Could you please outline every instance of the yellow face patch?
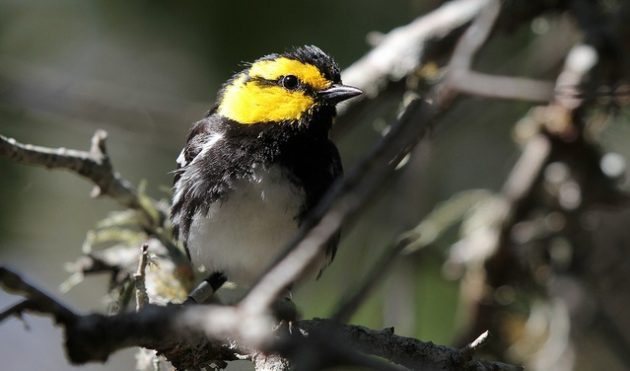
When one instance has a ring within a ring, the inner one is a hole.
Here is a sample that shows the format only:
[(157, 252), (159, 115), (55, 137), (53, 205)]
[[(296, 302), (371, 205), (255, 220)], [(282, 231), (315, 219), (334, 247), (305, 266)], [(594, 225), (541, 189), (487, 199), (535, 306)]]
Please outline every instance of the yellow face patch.
[(303, 63), (299, 61), (283, 57), (275, 59), (258, 61), (251, 66), (248, 74), (252, 77), (259, 77), (268, 80), (274, 81), (283, 76), (290, 75), (294, 75), (302, 82), (309, 85), (316, 90), (323, 90), (329, 87), (332, 83), (327, 79), (323, 75), (318, 68), (310, 64)]
[[(263, 85), (251, 80), (246, 82), (247, 76), (243, 74), (226, 88), (218, 108), (218, 113), (223, 116), (242, 124), (252, 124), (259, 123), (298, 120), (309, 110), (314, 106), (315, 102), (312, 97), (299, 90), (290, 91), (280, 86), (268, 85)], [(271, 80), (270, 75), (260, 76)], [(251, 71), (249, 76), (254, 76)]]

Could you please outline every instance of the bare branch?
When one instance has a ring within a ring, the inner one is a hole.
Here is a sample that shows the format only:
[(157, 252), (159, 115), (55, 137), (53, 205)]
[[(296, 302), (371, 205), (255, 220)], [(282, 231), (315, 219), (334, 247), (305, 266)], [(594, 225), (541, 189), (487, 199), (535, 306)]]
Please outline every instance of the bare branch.
[(506, 200), (512, 205), (522, 202), (529, 194), (535, 186), (535, 182), (539, 180), (542, 173), (551, 153), (551, 144), (548, 138), (543, 135), (536, 135), (527, 142), (521, 155), (508, 176), (503, 186), (502, 192)]
[[(530, 114), (530, 129), (521, 155), (505, 182), (502, 190), (503, 210), (493, 227), (490, 247), (487, 238), (470, 239), (465, 247), (468, 251), (475, 250), (483, 251), (483, 257), (476, 256), (475, 260), (485, 262), (482, 271), (472, 266), (467, 275), (481, 275), (482, 284), (474, 284), (475, 278), (463, 279), (470, 284), (462, 288), (471, 304), (467, 310), (475, 314), (473, 323), (466, 338), (490, 326), (488, 319), (498, 317), (504, 306), (487, 300), (489, 287), (495, 289), (501, 285), (521, 285), (524, 280), (538, 281), (529, 276), (534, 269), (523, 264), (528, 258), (525, 254), (531, 254), (528, 248), (516, 249), (514, 245), (525, 244), (520, 237), (515, 237), (515, 225), (529, 220), (534, 209), (549, 207), (548, 202), (535, 195), (541, 188), (544, 173), (549, 163), (556, 161), (568, 162), (572, 172), (587, 174), (581, 181), (588, 183), (601, 175), (599, 164), (601, 153), (581, 131), (584, 111), (580, 109), (587, 102), (581, 94), (576, 94), (577, 89), (587, 78), (595, 66), (599, 57), (593, 47), (585, 45), (575, 45), (567, 55), (563, 69), (556, 79), (555, 92), (547, 106), (534, 109)], [(573, 210), (567, 214), (567, 224), (581, 223), (578, 210)], [(609, 197), (620, 194), (611, 183), (603, 179), (602, 184), (611, 184), (602, 191)], [(565, 338), (553, 346), (560, 353), (568, 350), (570, 339)], [(554, 284), (548, 284), (547, 291), (552, 297), (563, 299), (563, 293), (554, 292)], [(603, 200), (592, 193), (588, 199), (599, 203)], [(612, 326), (613, 332), (606, 335), (606, 339), (613, 338), (618, 329)], [(538, 355), (530, 357), (532, 365), (538, 362)], [(620, 359), (624, 359), (627, 352), (619, 351)], [(474, 249), (475, 245), (486, 244), (482, 249)], [(586, 243), (586, 250), (591, 250), (591, 241)], [(549, 339), (558, 339), (558, 335), (550, 334)], [(582, 204), (580, 210), (593, 205)], [(578, 184), (581, 189), (589, 184)], [(551, 282), (561, 281), (556, 276)], [(554, 199), (552, 209), (557, 207)], [(473, 285), (484, 289), (473, 289)]]
[(150, 235), (157, 238), (167, 249), (172, 259), (177, 263), (189, 264), (183, 252), (172, 239), (169, 230), (166, 213), (154, 200), (138, 194), (131, 184), (114, 171), (108, 156), (105, 141), (108, 134), (102, 130), (97, 130), (92, 139), (91, 147), (89, 151), (61, 148), (52, 148), (19, 143), (14, 139), (0, 135), (0, 156), (5, 156), (18, 163), (29, 165), (40, 166), (50, 169), (63, 169), (71, 171), (91, 181), (95, 186), (91, 196), (107, 195), (122, 205), (139, 212), (143, 217), (142, 228)]
[(206, 305), (171, 305), (164, 307), (148, 304), (139, 311), (109, 316), (97, 314), (77, 314), (68, 309), (57, 300), (47, 295), (4, 266), (0, 271), (0, 283), (14, 292), (28, 296), (27, 302), (38, 302), (37, 308), (21, 303), (9, 309), (13, 312), (23, 309), (33, 310), (38, 313), (53, 315), (65, 329), (66, 351), (71, 362), (81, 364), (92, 361), (105, 361), (114, 351), (133, 346), (140, 346), (157, 350), (159, 354), (165, 354), (177, 368), (197, 368), (213, 359), (221, 361), (236, 359), (236, 354), (256, 354), (255, 349), (263, 349), (295, 361), (304, 355), (303, 350), (313, 351), (321, 359), (332, 359), (332, 365), (341, 364), (361, 365), (380, 369), (401, 370), (395, 366), (367, 358), (360, 353), (382, 357), (402, 366), (414, 369), (466, 370), (516, 370), (520, 368), (495, 362), (486, 362), (467, 359), (459, 350), (394, 335), (392, 329), (377, 331), (358, 326), (345, 325), (329, 320), (314, 320), (298, 321), (294, 326), (298, 330), (288, 334), (289, 338), (270, 332), (271, 321), (265, 314), (247, 313), (238, 308)]
[(410, 369), (419, 370), (523, 370), (518, 366), (509, 365), (499, 362), (489, 362), (466, 359), (460, 350), (438, 345), (428, 342), (424, 342), (411, 338), (395, 335), (392, 327), (381, 330), (374, 330), (360, 326), (342, 324), (328, 320), (311, 320), (309, 321), (300, 321), (300, 327), (310, 333), (324, 333), (328, 338), (332, 338), (362, 352), (384, 358)]
[(34, 302), (30, 300), (26, 299), (18, 302), (6, 309), (0, 312), (0, 323), (9, 317), (15, 316), (21, 319), (24, 312), (31, 310), (35, 310), (36, 306)]
[(545, 81), (523, 78), (490, 75), (472, 71), (474, 57), (488, 39), (495, 24), (501, 8), (500, 0), (490, 0), (485, 8), (475, 19), (473, 23), (459, 40), (448, 66), (449, 70), (446, 83), (448, 93), (454, 90), (464, 93), (493, 98), (508, 99), (515, 99), (536, 102), (547, 102), (553, 95), (553, 83)]
[(29, 304), (23, 304), (20, 309), (25, 309), (37, 311), (44, 311), (49, 314), (53, 315), (56, 321), (63, 324), (67, 324), (73, 322), (77, 315), (69, 308), (53, 297), (49, 294), (22, 279), (20, 276), (3, 266), (0, 266), (0, 284), (4, 287), (6, 291), (26, 296), (28, 300)]
[(490, 98), (510, 100), (518, 100), (532, 102), (548, 102), (553, 96), (554, 88), (554, 84), (548, 81), (509, 76), (501, 76), (470, 71), (455, 70), (450, 74), (452, 87), (463, 93)]
[(473, 354), (487, 342), (489, 335), (489, 331), (485, 330), (487, 331), (484, 332), (478, 337), (470, 343), (465, 346), (462, 350), (462, 352), (466, 358), (471, 359)]
[(90, 151), (84, 151), (62, 148), (55, 149), (27, 144), (20, 143), (13, 139), (0, 135), (0, 155), (5, 156), (19, 163), (45, 167), (49, 169), (65, 169), (76, 173), (92, 181), (96, 186), (93, 192), (94, 197), (105, 193), (126, 207), (137, 209), (141, 206), (137, 195), (131, 184), (122, 178), (113, 169), (106, 151), (106, 131), (98, 130), (92, 138)]
[(147, 294), (145, 283), (145, 274), (146, 268), (148, 261), (148, 251), (149, 245), (146, 243), (144, 243), (141, 248), (140, 255), (137, 272), (133, 276), (136, 292), (136, 311), (139, 311), (145, 305), (149, 303), (149, 298)]
[(454, 53), (449, 63), (449, 70), (471, 70), (474, 57), (484, 44), (489, 37), (500, 11), (501, 5), (499, 0), (489, 0), (483, 9), (475, 19), (458, 42)]
[[(457, 0), (448, 2), (441, 7), (424, 16), (420, 17), (409, 24), (395, 29), (382, 37), (377, 47), (345, 69), (342, 74), (342, 78), (345, 83), (355, 86), (365, 91), (368, 98), (378, 95), (385, 87), (387, 82), (399, 80), (413, 72), (420, 63), (426, 42), (435, 38), (444, 37), (454, 30), (464, 25), (470, 21), (488, 4), (490, 0)], [(340, 107), (340, 113), (344, 112), (346, 106)], [(355, 99), (352, 104), (356, 104), (357, 100)]]

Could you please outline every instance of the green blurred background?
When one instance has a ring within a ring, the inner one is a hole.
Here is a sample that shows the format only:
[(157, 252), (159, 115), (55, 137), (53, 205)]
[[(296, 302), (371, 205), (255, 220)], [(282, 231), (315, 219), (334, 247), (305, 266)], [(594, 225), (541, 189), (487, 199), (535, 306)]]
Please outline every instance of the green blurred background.
[[(220, 85), (246, 61), (296, 45), (315, 44), (334, 56), (343, 69), (370, 49), (365, 37), (372, 31), (385, 32), (409, 22), (440, 3), (427, 0), (392, 0), (222, 1), (84, 1), (0, 0), (0, 133), (23, 142), (55, 147), (87, 148), (91, 136), (98, 127), (109, 132), (108, 147), (115, 168), (135, 185), (146, 179), (150, 196), (166, 198), (174, 163), (191, 123), (202, 117), (211, 104)], [(470, 99), (460, 102), (416, 152), (409, 165), (388, 183), (386, 191), (370, 206), (354, 228), (347, 230), (336, 260), (320, 280), (297, 290), (295, 301), (306, 317), (325, 317), (344, 292), (400, 232), (412, 227), (438, 202), (461, 190), (481, 187), (497, 191), (519, 152), (510, 137), (513, 124), (530, 106), (520, 103), (491, 102)], [(71, 174), (21, 166), (0, 157), (0, 258), (59, 296), (59, 284), (68, 277), (63, 265), (79, 256), (86, 232), (118, 205), (108, 199), (90, 199), (91, 184)], [(442, 278), (440, 254), (411, 255), (394, 265), (393, 272), (351, 321), (371, 327), (395, 326), (398, 333), (446, 344), (452, 341), (457, 327), (457, 283)], [(7, 370), (63, 370), (71, 368), (63, 356), (62, 335), (47, 318), (28, 317), (29, 332), (16, 319), (0, 323), (0, 368)], [(543, 58), (531, 52), (516, 54), (536, 36), (528, 26), (507, 38), (498, 37), (482, 63), (509, 73)], [(338, 140), (347, 169), (379, 138), (384, 118), (362, 114), (363, 120)], [(104, 310), (105, 277), (91, 277), (62, 297), (83, 310)], [(133, 350), (115, 354), (106, 365), (86, 365), (86, 370), (133, 369)], [(18, 299), (0, 292), (0, 306), (4, 307)], [(610, 136), (621, 142), (618, 133)]]

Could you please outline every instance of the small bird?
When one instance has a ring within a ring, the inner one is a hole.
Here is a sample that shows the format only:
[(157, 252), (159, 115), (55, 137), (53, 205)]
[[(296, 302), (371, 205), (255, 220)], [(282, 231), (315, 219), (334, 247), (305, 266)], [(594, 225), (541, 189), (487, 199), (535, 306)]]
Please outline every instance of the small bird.
[[(242, 287), (249, 287), (295, 234), (306, 216), (343, 171), (337, 147), (328, 138), (336, 112), (335, 104), (361, 94), (362, 90), (341, 84), (340, 69), (333, 59), (316, 46), (303, 46), (283, 53), (267, 55), (250, 64), (227, 81), (219, 92), (216, 103), (206, 117), (194, 124), (188, 136), (185, 146), (177, 160), (171, 214), (175, 234), (184, 244), (193, 265), (204, 267), (214, 282), (210, 282), (215, 290), (227, 279)], [(336, 240), (330, 241), (318, 267), (313, 267), (312, 272), (320, 271), (333, 260), (337, 246)]]

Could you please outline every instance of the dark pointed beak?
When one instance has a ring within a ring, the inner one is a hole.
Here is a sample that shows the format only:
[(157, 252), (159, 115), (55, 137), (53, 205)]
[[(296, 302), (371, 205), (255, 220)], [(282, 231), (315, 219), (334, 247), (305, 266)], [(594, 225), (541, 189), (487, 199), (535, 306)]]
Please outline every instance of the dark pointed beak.
[(336, 104), (356, 96), (363, 94), (363, 91), (357, 88), (345, 85), (339, 84), (333, 84), (330, 88), (318, 92), (318, 96), (324, 100), (332, 104)]

